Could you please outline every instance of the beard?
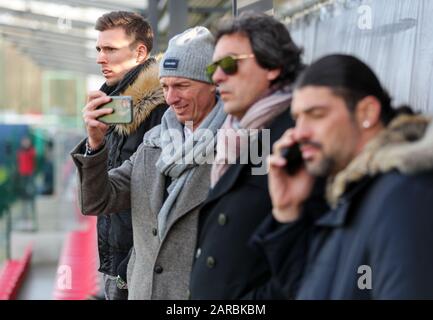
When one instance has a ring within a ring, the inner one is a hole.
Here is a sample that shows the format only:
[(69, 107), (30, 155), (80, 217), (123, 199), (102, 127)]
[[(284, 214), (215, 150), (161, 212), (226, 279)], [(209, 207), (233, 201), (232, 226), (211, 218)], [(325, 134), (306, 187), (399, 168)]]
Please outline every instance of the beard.
[(334, 159), (325, 156), (324, 158), (317, 163), (308, 162), (307, 160), (306, 164), (306, 168), (308, 172), (312, 175), (316, 177), (326, 177), (330, 175), (333, 171), (334, 166), (335, 168), (335, 163)]
[(332, 157), (325, 155), (323, 151), (323, 147), (321, 143), (313, 141), (303, 141), (299, 143), (301, 147), (307, 145), (318, 149), (320, 153), (323, 157), (316, 162), (310, 161), (305, 161), (305, 166), (307, 171), (312, 175), (316, 177), (326, 177), (331, 174), (335, 166), (335, 161)]

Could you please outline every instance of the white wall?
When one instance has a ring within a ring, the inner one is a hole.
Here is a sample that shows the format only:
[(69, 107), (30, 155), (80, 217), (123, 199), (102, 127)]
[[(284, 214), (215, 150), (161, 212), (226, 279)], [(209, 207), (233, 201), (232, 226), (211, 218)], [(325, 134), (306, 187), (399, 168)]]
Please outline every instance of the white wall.
[[(375, 0), (353, 1), (349, 8), (345, 7), (334, 7), (330, 10), (319, 12), (288, 26), (296, 43), (305, 49), (304, 59), (307, 63), (326, 54), (340, 52), (353, 54), (365, 61), (375, 70), (384, 85), (394, 99), (394, 105), (409, 103), (414, 109), (433, 114), (433, 0)], [(370, 28), (367, 21), (370, 15), (371, 23)]]

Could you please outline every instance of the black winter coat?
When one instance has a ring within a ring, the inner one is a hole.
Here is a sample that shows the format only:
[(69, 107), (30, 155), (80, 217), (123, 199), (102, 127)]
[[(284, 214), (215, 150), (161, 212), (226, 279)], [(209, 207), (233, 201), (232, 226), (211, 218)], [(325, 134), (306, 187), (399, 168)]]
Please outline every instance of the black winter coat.
[[(286, 294), (286, 298), (309, 299), (433, 299), (433, 256), (430, 251), (433, 241), (433, 218), (431, 204), (433, 197), (433, 171), (415, 176), (406, 176), (396, 172), (389, 173), (373, 179), (367, 179), (357, 185), (343, 197), (337, 208), (328, 212), (314, 222), (303, 219), (294, 223), (276, 227), (277, 223), (270, 220), (263, 224), (256, 237), (266, 254), (279, 287)], [(282, 297), (277, 290), (260, 298), (274, 299)], [(302, 281), (297, 277), (302, 274)]]
[[(248, 242), (254, 231), (266, 216), (270, 215), (272, 207), (267, 185), (267, 175), (251, 175), (253, 164), (248, 164), (232, 164), (210, 192), (200, 212), (199, 223), (199, 232), (195, 260), (192, 269), (190, 287), (191, 299), (238, 299), (257, 286), (266, 283), (270, 275), (270, 271), (263, 257), (248, 246)], [(280, 115), (270, 126), (271, 139), (271, 146), (288, 128), (293, 126), (293, 121), (288, 111)]]
[[(297, 299), (433, 299), (433, 256), (431, 248), (433, 241), (433, 154), (428, 150), (433, 150), (433, 127), (424, 135), (425, 120), (413, 119), (397, 120), (385, 134), (377, 138), (376, 142), (345, 169), (332, 184), (328, 199), (336, 208), (314, 219), (301, 218), (297, 221), (277, 228), (276, 223), (269, 220), (262, 225), (255, 236), (255, 243), (260, 246), (267, 257), (275, 279), (286, 289), (287, 298), (291, 298), (295, 291)], [(293, 282), (294, 275), (298, 275), (301, 269), (302, 276)]]

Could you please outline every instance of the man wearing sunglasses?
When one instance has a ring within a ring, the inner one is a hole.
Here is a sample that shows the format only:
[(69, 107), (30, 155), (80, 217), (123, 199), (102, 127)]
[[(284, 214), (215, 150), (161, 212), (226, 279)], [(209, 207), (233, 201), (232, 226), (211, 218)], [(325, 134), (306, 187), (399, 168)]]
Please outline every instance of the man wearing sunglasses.
[(273, 18), (264, 14), (247, 13), (236, 18), (224, 22), (218, 27), (213, 62), (206, 69), (208, 75), (217, 86), (228, 116), (218, 136), (216, 157), (211, 172), (211, 190), (200, 212), (198, 241), (191, 279), (190, 290), (192, 299), (223, 299), (256, 298), (256, 289), (268, 282), (270, 272), (266, 263), (249, 245), (249, 240), (254, 231), (265, 217), (271, 214), (272, 205), (268, 192), (266, 170), (256, 170), (265, 163), (253, 158), (253, 150), (260, 150), (263, 155), (269, 151), (270, 145), (289, 127), (294, 125), (288, 111), (291, 100), (291, 85), (302, 68), (301, 51), (293, 42), (285, 26)]

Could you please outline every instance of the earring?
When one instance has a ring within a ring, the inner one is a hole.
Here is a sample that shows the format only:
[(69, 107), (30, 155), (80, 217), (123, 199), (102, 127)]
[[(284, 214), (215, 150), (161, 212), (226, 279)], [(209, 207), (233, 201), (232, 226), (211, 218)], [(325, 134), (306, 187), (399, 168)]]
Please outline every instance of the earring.
[(370, 122), (368, 120), (364, 120), (362, 123), (362, 127), (366, 129), (370, 127)]

